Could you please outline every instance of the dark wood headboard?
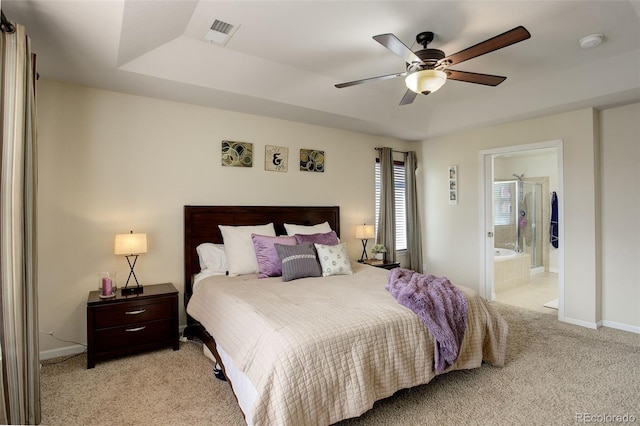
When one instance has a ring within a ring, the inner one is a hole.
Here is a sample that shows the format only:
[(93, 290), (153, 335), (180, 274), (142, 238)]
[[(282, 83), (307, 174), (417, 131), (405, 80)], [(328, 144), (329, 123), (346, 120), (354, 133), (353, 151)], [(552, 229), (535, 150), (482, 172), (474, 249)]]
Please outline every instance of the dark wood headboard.
[(195, 248), (202, 243), (224, 243), (218, 225), (242, 226), (247, 225), (261, 225), (273, 222), (277, 235), (286, 235), (283, 223), (289, 223), (303, 225), (313, 225), (327, 221), (335, 232), (340, 235), (339, 207), (299, 207), (277, 206), (190, 206), (186, 205), (184, 209), (184, 266), (185, 306), (192, 292), (191, 285), (192, 276), (200, 271), (199, 260)]

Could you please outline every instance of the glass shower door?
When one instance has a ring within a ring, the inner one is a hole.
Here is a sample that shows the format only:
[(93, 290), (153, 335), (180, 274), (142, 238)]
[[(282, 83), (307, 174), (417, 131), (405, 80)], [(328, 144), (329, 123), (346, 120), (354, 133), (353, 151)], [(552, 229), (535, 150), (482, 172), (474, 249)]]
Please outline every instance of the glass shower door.
[(531, 268), (543, 266), (543, 219), (542, 186), (540, 183), (526, 182), (523, 183), (523, 196), (520, 205), (520, 246), (524, 252), (531, 254)]

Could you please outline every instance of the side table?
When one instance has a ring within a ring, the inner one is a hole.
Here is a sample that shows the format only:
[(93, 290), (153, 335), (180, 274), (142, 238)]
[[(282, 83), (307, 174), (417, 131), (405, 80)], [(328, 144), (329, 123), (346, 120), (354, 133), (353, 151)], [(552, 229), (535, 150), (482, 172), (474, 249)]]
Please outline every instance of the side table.
[(174, 351), (179, 349), (178, 291), (171, 283), (144, 286), (143, 293), (137, 294), (123, 295), (120, 288), (114, 297), (108, 298), (100, 298), (100, 291), (90, 291), (87, 302), (87, 369), (94, 368), (97, 361), (167, 346), (172, 346)]
[(370, 259), (366, 259), (361, 262), (363, 263), (372, 266), (389, 270), (400, 267), (400, 263), (398, 262), (393, 262), (385, 260)]

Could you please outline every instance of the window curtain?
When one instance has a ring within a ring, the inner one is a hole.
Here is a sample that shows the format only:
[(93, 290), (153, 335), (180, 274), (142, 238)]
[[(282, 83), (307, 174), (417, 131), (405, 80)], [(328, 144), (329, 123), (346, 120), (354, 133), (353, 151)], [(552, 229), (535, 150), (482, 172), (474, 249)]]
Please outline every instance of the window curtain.
[(3, 402), (0, 417), (0, 424), (39, 424), (41, 419), (37, 303), (36, 254), (36, 114), (34, 78), (35, 60), (31, 53), (30, 41), (23, 26), (10, 24), (2, 14), (2, 32), (0, 42), (0, 92), (2, 136), (2, 150), (0, 156), (0, 277), (1, 281), (0, 300), (0, 394)]
[(416, 178), (417, 162), (416, 152), (412, 151), (405, 154), (405, 193), (407, 244), (407, 268), (422, 273), (422, 252), (421, 229), (418, 211), (418, 204)]
[(395, 239), (395, 188), (394, 175), (393, 152), (391, 148), (384, 147), (379, 150), (379, 157), (381, 184), (380, 196), (379, 217), (377, 236), (377, 244), (381, 244), (385, 246), (387, 251), (386, 258), (389, 261), (396, 262)]

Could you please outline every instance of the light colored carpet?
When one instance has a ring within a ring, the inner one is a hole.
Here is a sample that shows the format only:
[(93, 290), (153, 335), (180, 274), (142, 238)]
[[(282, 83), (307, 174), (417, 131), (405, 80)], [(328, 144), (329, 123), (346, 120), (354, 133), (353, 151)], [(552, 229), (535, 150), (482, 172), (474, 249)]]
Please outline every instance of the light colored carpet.
[[(510, 330), (506, 367), (498, 368), (485, 365), (478, 369), (452, 372), (436, 378), (429, 384), (406, 390), (375, 404), (374, 408), (358, 418), (341, 422), (340, 426), (369, 425), (452, 425), (463, 424), (486, 425), (555, 425), (576, 424), (576, 413), (596, 415), (631, 415), (640, 423), (640, 335), (607, 328), (592, 330), (558, 322), (555, 316), (502, 304), (493, 303), (509, 322)], [(242, 425), (243, 418), (228, 384), (215, 379), (211, 373), (212, 363), (204, 356), (200, 344), (185, 342), (179, 351), (162, 350), (100, 363), (94, 369), (86, 370), (86, 357), (82, 355), (62, 363), (42, 366), (42, 397), (43, 425)]]

